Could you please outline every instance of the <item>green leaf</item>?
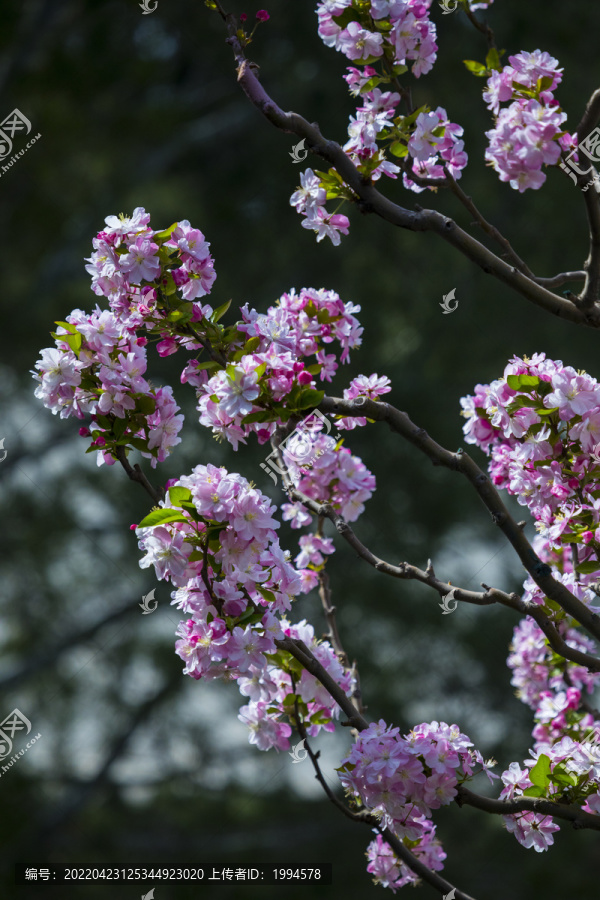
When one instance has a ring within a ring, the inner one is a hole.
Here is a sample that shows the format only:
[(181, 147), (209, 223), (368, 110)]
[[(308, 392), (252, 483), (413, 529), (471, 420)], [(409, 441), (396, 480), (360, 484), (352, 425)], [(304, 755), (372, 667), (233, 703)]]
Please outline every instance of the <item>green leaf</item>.
[(63, 336), (62, 340), (64, 340), (75, 354), (78, 355), (82, 344), (82, 335), (78, 332), (74, 333), (76, 334), (71, 334)]
[(208, 361), (203, 361), (198, 363), (196, 367), (196, 371), (206, 370), (210, 371), (214, 371), (223, 367), (216, 361), (210, 360)]
[(124, 417), (123, 419), (117, 418), (114, 422), (112, 428), (113, 433), (117, 439), (122, 438), (124, 434), (127, 429), (128, 423)]
[(507, 377), (507, 383), (510, 388), (514, 390), (519, 390), (521, 384), (520, 380), (520, 376), (512, 374)]
[(545, 791), (550, 781), (550, 760), (548, 756), (541, 753), (535, 765), (529, 772), (529, 777), (535, 787), (539, 788)]
[(145, 416), (152, 414), (156, 408), (156, 401), (154, 397), (146, 394), (139, 394), (135, 396), (136, 402), (136, 411)]
[(568, 772), (562, 763), (556, 766), (550, 777), (552, 783), (558, 786), (563, 786), (572, 787), (576, 785), (578, 780), (576, 776)]
[(259, 347), (261, 338), (258, 336), (254, 336), (247, 340), (243, 347), (243, 355), (248, 354), (253, 352)]
[(153, 511), (146, 516), (138, 526), (139, 527), (153, 527), (172, 522), (185, 522), (189, 521), (188, 518), (176, 510), (170, 509), (165, 509), (161, 508)]
[(321, 402), (325, 395), (325, 391), (321, 391), (309, 388), (303, 391), (299, 399), (296, 403), (297, 409), (306, 409), (312, 407), (316, 407)]
[(232, 301), (231, 299), (215, 309), (210, 318), (210, 322), (214, 323), (218, 322), (225, 314), (228, 310), (231, 305)]
[(174, 294), (177, 290), (177, 286), (170, 272), (166, 272), (164, 276), (161, 279), (160, 284), (163, 291), (167, 296)]
[(148, 452), (148, 441), (142, 438), (136, 437), (130, 437), (128, 440), (128, 444), (140, 451), (144, 452)]
[(263, 598), (269, 602), (274, 603), (276, 602), (275, 594), (271, 591), (256, 584), (256, 588)]
[(77, 333), (76, 326), (70, 323), (63, 321), (55, 321), (55, 324), (64, 328), (70, 333), (73, 334)]
[(473, 60), (462, 60), (468, 70), (478, 77), (485, 77), (488, 73), (487, 67), (483, 64)]
[(523, 374), (519, 376), (521, 387), (531, 387), (539, 385), (540, 381), (539, 377), (526, 374)]
[(241, 421), (241, 425), (251, 424), (257, 422), (261, 423), (271, 421), (273, 420), (273, 413), (267, 410), (259, 410), (261, 411), (254, 412), (244, 417)]
[(259, 379), (263, 376), (266, 371), (267, 366), (266, 362), (262, 362), (254, 371), (256, 372), (257, 376)]
[(188, 488), (181, 486), (174, 486), (169, 489), (169, 498), (174, 507), (181, 507), (183, 503), (191, 501), (192, 497), (192, 493)]
[(399, 141), (396, 141), (390, 145), (388, 149), (394, 156), (400, 158), (408, 156), (408, 147), (406, 144)]
[(403, 126), (408, 126), (413, 124), (421, 113), (430, 111), (428, 106), (426, 104), (413, 111), (410, 115), (402, 117), (398, 117), (397, 121), (401, 122)]
[(157, 239), (160, 241), (164, 241), (168, 239), (176, 228), (179, 223), (175, 222), (168, 228), (158, 233), (154, 234), (153, 240)]
[(535, 797), (541, 797), (545, 795), (545, 790), (539, 787), (530, 787), (524, 790), (523, 793), (524, 796)]
[(537, 414), (540, 416), (548, 416), (558, 411), (558, 407), (553, 407), (555, 408), (549, 408), (551, 409), (545, 408), (541, 409), (541, 408), (536, 409)]
[(600, 561), (587, 561), (579, 564), (575, 567), (577, 572), (581, 574), (593, 574), (600, 571)]
[(496, 48), (491, 48), (488, 53), (485, 60), (487, 68), (493, 70), (499, 70), (502, 68), (500, 60), (500, 57)]

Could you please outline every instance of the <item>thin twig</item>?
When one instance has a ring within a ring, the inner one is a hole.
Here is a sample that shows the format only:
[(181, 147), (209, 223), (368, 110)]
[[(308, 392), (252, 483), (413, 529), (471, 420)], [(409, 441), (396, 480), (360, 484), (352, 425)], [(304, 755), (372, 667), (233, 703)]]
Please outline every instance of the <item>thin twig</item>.
[(116, 447), (116, 456), (129, 478), (133, 481), (142, 485), (146, 491), (154, 501), (156, 505), (165, 498), (165, 492), (163, 487), (154, 488), (148, 480), (138, 464), (132, 467), (126, 458), (125, 447), (121, 445)]
[(596, 640), (600, 640), (600, 617), (572, 594), (564, 585), (553, 578), (550, 567), (539, 559), (523, 532), (508, 511), (493, 483), (468, 454), (461, 450), (454, 453), (437, 444), (424, 429), (415, 425), (407, 414), (386, 403), (360, 397), (353, 400), (325, 397), (318, 407), (323, 412), (346, 416), (359, 416), (374, 420), (387, 422), (391, 429), (405, 438), (429, 458), (433, 463), (461, 473), (471, 483), (492, 516), (492, 520), (500, 529), (516, 551), (525, 569), (547, 597), (557, 602), (561, 608), (584, 627)]

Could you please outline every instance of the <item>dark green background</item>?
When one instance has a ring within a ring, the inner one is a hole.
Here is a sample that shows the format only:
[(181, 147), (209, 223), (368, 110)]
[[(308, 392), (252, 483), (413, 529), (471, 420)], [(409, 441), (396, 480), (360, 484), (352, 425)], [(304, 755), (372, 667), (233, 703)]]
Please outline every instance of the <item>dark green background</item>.
[[(210, 239), (219, 275), (210, 301), (265, 309), (289, 287), (323, 286), (360, 305), (365, 343), (336, 378), (331, 392), (340, 394), (353, 374), (379, 372), (393, 379), (391, 400), (451, 450), (462, 444), (459, 396), (500, 375), (509, 356), (540, 351), (599, 376), (598, 335), (546, 315), (479, 271), (433, 235), (412, 235), (351, 211), (351, 232), (337, 249), (304, 230), (288, 201), (302, 170), (288, 156), (296, 139), (272, 129), (240, 92), (221, 21), (198, 0), (160, 0), (157, 12), (144, 17), (135, 0), (27, 0), (1, 4), (0, 116), (20, 108), (43, 137), (0, 178), (2, 317), (0, 371), (0, 432), (9, 455), (0, 466), (1, 519), (0, 718), (19, 707), (43, 739), (0, 780), (1, 897), (134, 898), (153, 884), (39, 890), (12, 885), (13, 862), (159, 866), (334, 863), (333, 887), (156, 886), (155, 900), (208, 896), (221, 898), (385, 896), (365, 872), (364, 852), (371, 834), (345, 819), (313, 790), (307, 763), (295, 767), (286, 754), (262, 754), (249, 746), (236, 714), (241, 701), (234, 686), (204, 685), (184, 678), (172, 644), (177, 619), (164, 582), (157, 584), (158, 611), (145, 618), (136, 604), (156, 584), (150, 571), (138, 569), (139, 550), (128, 528), (149, 508), (145, 495), (117, 469), (98, 468), (77, 434), (78, 422), (54, 419), (33, 397), (32, 368), (55, 320), (96, 302), (82, 263), (105, 216), (145, 206), (157, 228), (186, 217)], [(530, 713), (513, 695), (505, 660), (515, 618), (505, 609), (460, 607), (453, 616), (441, 616), (436, 595), (419, 586), (379, 577), (340, 543), (329, 568), (343, 641), (360, 668), (368, 714), (408, 727), (427, 719), (456, 722), (501, 769), (528, 756)], [(431, 556), (441, 577), (472, 588), (484, 579), (508, 590), (519, 589), (523, 573), (472, 490), (456, 475), (435, 468), (381, 425), (353, 433), (350, 444), (377, 476), (379, 486), (356, 530), (378, 556), (424, 566)], [(464, 128), (470, 162), (461, 184), (540, 276), (581, 267), (588, 250), (583, 202), (569, 180), (552, 170), (542, 191), (517, 194), (482, 162), (489, 115), (479, 95), (483, 84), (468, 73), (460, 60), (485, 57), (485, 42), (458, 14), (445, 17), (434, 3), (440, 48), (435, 70), (412, 86), (419, 104), (442, 105)], [(446, 877), (480, 900), (596, 898), (599, 872), (597, 836), (563, 828), (547, 855), (523, 849), (491, 816), (451, 806), (435, 816), (447, 854)], [(319, 124), (326, 136), (342, 142), (353, 103), (341, 79), (346, 60), (321, 45), (312, 4), (274, 0), (250, 50), (266, 87), (284, 109), (294, 109)], [(542, 48), (559, 58), (566, 74), (557, 94), (573, 129), (599, 80), (597, 46), (600, 10), (596, 3), (497, 0), (488, 17), (507, 53)], [(258, 467), (265, 454), (253, 445), (235, 455), (198, 426), (190, 389), (177, 385), (183, 357), (152, 362), (152, 375), (174, 384), (187, 416), (183, 443), (156, 474), (163, 481), (203, 462), (227, 465), (271, 492), (271, 482)], [(399, 202), (437, 206), (468, 227), (470, 217), (446, 194), (414, 196), (388, 180), (383, 188)], [(329, 779), (349, 739), (343, 728), (334, 741), (319, 739)], [(300, 599), (296, 613), (324, 628), (316, 596)], [(454, 287), (459, 309), (444, 317), (438, 303)], [(234, 11), (253, 15), (260, 4), (235, 2)], [(298, 534), (283, 528), (282, 544), (293, 549)], [(426, 884), (421, 897), (437, 896)]]

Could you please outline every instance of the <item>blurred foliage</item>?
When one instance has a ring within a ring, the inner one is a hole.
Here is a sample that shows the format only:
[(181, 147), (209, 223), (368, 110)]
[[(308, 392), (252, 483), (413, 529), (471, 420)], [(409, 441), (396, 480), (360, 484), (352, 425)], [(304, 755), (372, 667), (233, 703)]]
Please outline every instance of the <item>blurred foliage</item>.
[[(347, 821), (315, 790), (308, 766), (292, 766), (286, 754), (262, 754), (246, 744), (246, 730), (236, 719), (239, 698), (233, 686), (197, 684), (183, 677), (172, 643), (178, 617), (161, 582), (157, 614), (142, 618), (137, 603), (154, 585), (149, 571), (139, 571), (137, 545), (128, 527), (149, 509), (144, 495), (117, 469), (97, 468), (77, 434), (77, 423), (57, 421), (35, 401), (29, 373), (57, 318), (95, 303), (82, 263), (105, 216), (145, 206), (156, 228), (186, 217), (210, 239), (219, 277), (210, 300), (265, 308), (290, 286), (325, 286), (360, 306), (365, 342), (333, 384), (334, 395), (358, 372), (387, 374), (393, 382), (390, 400), (450, 449), (462, 445), (459, 397), (500, 374), (509, 357), (542, 350), (598, 377), (597, 334), (548, 316), (472, 266), (435, 236), (400, 232), (373, 218), (352, 213), (351, 232), (339, 248), (316, 243), (287, 201), (300, 176), (288, 157), (295, 139), (273, 129), (241, 95), (221, 21), (199, 0), (160, 0), (155, 14), (143, 16), (136, 0), (26, 0), (3, 9), (0, 75), (3, 116), (19, 107), (43, 137), (0, 179), (3, 305), (0, 429), (9, 455), (0, 467), (2, 509), (0, 711), (23, 710), (43, 739), (1, 782), (2, 897), (64, 897), (64, 891), (12, 886), (13, 862), (176, 866), (334, 862), (334, 886), (313, 889), (324, 896), (384, 896), (366, 874), (364, 852), (370, 834)], [(442, 618), (434, 595), (419, 586), (378, 577), (341, 543), (329, 567), (343, 640), (359, 664), (368, 714), (408, 727), (427, 718), (454, 721), (503, 766), (528, 754), (531, 716), (513, 696), (505, 660), (515, 618), (505, 609), (464, 608)], [(382, 426), (352, 432), (350, 445), (376, 474), (380, 487), (357, 526), (359, 537), (381, 557), (424, 566), (431, 556), (441, 577), (471, 588), (482, 580), (517, 590), (524, 574), (466, 482), (431, 465)], [(583, 203), (569, 180), (552, 170), (542, 191), (517, 195), (483, 164), (484, 132), (492, 123), (480, 97), (482, 83), (469, 74), (460, 60), (485, 57), (485, 42), (460, 15), (442, 17), (433, 6), (439, 30), (439, 61), (431, 74), (412, 85), (419, 104), (442, 105), (464, 128), (470, 163), (461, 184), (539, 276), (581, 267), (588, 250)], [(546, 856), (522, 849), (494, 818), (452, 807), (439, 811), (439, 833), (449, 854), (445, 875), (478, 898), (593, 897), (597, 892), (597, 837), (564, 828)], [(353, 102), (340, 78), (346, 61), (318, 40), (313, 5), (273, 0), (249, 50), (278, 105), (318, 122), (327, 137), (342, 142)], [(600, 7), (581, 0), (566, 4), (498, 0), (487, 16), (507, 54), (539, 47), (558, 57), (566, 72), (558, 94), (573, 129), (598, 81), (596, 44)], [(254, 445), (235, 454), (198, 429), (191, 391), (177, 394), (187, 416), (183, 443), (155, 476), (165, 481), (201, 462), (227, 465), (252, 478), (279, 503), (284, 498), (258, 468), (265, 454)], [(392, 199), (435, 206), (469, 227), (469, 216), (445, 193), (414, 196), (392, 182), (383, 186)], [(142, 886), (70, 888), (72, 898), (132, 897)], [(235, 885), (201, 889), (209, 896), (261, 898), (274, 889)], [(329, 778), (350, 737), (343, 730), (333, 742), (319, 741)], [(154, 365), (154, 378), (178, 385), (181, 354)], [(171, 884), (157, 889), (156, 900), (197, 897), (198, 887)], [(325, 627), (315, 596), (300, 599), (295, 613)], [(437, 304), (453, 286), (460, 305), (455, 314), (443, 317)], [(306, 887), (285, 886), (277, 892), (288, 900), (306, 896)], [(230, 0), (234, 12), (253, 15), (260, 4)], [(282, 544), (293, 549), (297, 535), (282, 527)], [(436, 894), (423, 885), (423, 900)]]

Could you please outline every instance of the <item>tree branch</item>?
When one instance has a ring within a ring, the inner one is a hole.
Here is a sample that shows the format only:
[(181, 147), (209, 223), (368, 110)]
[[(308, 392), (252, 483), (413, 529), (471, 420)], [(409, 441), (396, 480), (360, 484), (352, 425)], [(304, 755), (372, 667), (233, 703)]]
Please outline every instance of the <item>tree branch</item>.
[(596, 126), (600, 118), (600, 88), (595, 90), (588, 101), (584, 112), (575, 132), (580, 140), (588, 135)]
[(348, 718), (348, 724), (360, 731), (364, 730), (368, 727), (368, 723), (354, 705), (352, 701), (316, 658), (303, 641), (287, 637), (282, 640), (276, 640), (277, 647), (290, 653), (301, 663), (306, 670), (320, 681)]
[(141, 484), (154, 501), (156, 505), (165, 498), (165, 492), (163, 488), (154, 488), (146, 477), (138, 463), (133, 468), (126, 458), (125, 447), (119, 445), (116, 449), (117, 460), (118, 459), (129, 478), (133, 481)]
[(474, 793), (462, 785), (458, 785), (458, 794), (454, 801), (460, 806), (465, 804), (493, 814), (506, 815), (530, 811), (542, 815), (572, 821), (574, 828), (587, 828), (600, 831), (600, 816), (583, 811), (580, 807), (558, 803), (544, 799), (521, 797), (511, 800), (500, 800), (488, 798)]
[(316, 124), (312, 124), (296, 113), (283, 111), (265, 91), (256, 73), (258, 67), (247, 59), (237, 33), (237, 24), (235, 18), (220, 11), (226, 23), (229, 36), (227, 41), (232, 47), (237, 67), (238, 82), (251, 103), (278, 129), (305, 139), (310, 149), (334, 167), (354, 193), (361, 211), (375, 214), (397, 227), (418, 232), (431, 231), (452, 245), (487, 274), (492, 275), (531, 302), (554, 315), (572, 322), (595, 328), (600, 328), (600, 307), (578, 305), (554, 293), (499, 257), (458, 226), (452, 219), (434, 210), (421, 209), (412, 211), (394, 203), (377, 190), (370, 179), (362, 175), (339, 145), (324, 138)]
[(320, 411), (345, 416), (366, 417), (373, 420), (387, 422), (392, 430), (401, 435), (427, 456), (433, 463), (462, 473), (473, 486), (492, 516), (492, 520), (502, 531), (517, 553), (525, 569), (547, 597), (557, 602), (561, 608), (584, 627), (596, 640), (600, 640), (600, 617), (581, 602), (563, 585), (553, 578), (550, 567), (542, 562), (534, 551), (524, 534), (506, 508), (498, 492), (487, 475), (481, 470), (470, 456), (462, 450), (452, 453), (435, 442), (424, 429), (415, 425), (406, 414), (387, 403), (375, 401), (362, 397), (353, 400), (325, 397), (319, 405)]
[(469, 196), (465, 193), (451, 174), (446, 164), (444, 170), (451, 190), (474, 218), (477, 225), (500, 245), (504, 251), (503, 257), (508, 260), (522, 273), (535, 282), (539, 284), (533, 273), (526, 264), (513, 249), (509, 241), (490, 223), (485, 219)]

